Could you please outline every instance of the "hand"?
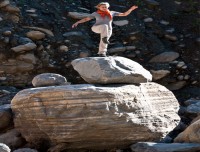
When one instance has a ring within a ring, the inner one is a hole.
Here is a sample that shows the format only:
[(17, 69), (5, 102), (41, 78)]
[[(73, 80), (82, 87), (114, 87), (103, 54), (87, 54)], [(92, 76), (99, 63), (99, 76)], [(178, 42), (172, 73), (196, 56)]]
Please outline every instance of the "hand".
[(134, 10), (138, 8), (138, 6), (133, 5), (135, 6), (133, 6), (129, 9)]
[(77, 22), (73, 24), (72, 27), (73, 28), (77, 27), (79, 23), (77, 23)]

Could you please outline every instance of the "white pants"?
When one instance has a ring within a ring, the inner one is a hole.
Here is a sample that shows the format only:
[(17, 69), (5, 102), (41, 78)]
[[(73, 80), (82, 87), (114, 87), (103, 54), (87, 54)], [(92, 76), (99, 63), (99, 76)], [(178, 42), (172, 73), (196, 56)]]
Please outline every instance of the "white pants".
[(108, 25), (104, 24), (100, 25), (95, 25), (92, 27), (92, 31), (101, 35), (100, 36), (99, 50), (98, 54), (106, 54), (107, 50), (108, 44), (103, 43), (102, 38), (107, 37), (109, 41), (109, 37), (110, 38), (112, 34), (112, 30), (109, 30)]

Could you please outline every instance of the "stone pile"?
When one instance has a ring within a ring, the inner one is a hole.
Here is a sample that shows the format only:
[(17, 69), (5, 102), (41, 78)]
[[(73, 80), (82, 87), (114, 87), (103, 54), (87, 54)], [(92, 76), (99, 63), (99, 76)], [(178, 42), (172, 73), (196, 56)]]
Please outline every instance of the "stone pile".
[[(177, 113), (179, 105), (173, 93), (161, 85), (151, 82), (152, 77), (150, 73), (137, 63), (128, 59), (120, 57), (91, 57), (77, 59), (72, 62), (73, 67), (77, 70), (84, 79), (90, 83), (96, 83), (94, 84), (65, 85), (59, 86), (51, 86), (32, 88), (21, 91), (12, 99), (12, 109), (15, 115), (15, 128), (21, 132), (26, 141), (35, 145), (39, 148), (44, 141), (50, 144), (49, 151), (73, 149), (79, 150), (84, 149), (100, 150), (118, 148), (125, 148), (131, 144), (141, 141), (156, 141), (160, 140), (176, 127), (179, 122), (179, 117)], [(37, 79), (41, 81), (43, 79)], [(102, 83), (105, 85), (100, 85)]]

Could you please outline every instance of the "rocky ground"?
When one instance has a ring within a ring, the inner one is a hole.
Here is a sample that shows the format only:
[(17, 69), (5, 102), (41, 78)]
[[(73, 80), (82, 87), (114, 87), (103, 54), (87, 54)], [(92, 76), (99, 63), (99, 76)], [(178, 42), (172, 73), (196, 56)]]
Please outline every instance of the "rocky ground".
[[(68, 0), (59, 0), (55, 1), (49, 0), (0, 0), (0, 96), (0, 105), (9, 104), (14, 95), (21, 89), (32, 87), (31, 80), (38, 74), (46, 72), (53, 72), (61, 74), (66, 77), (68, 81), (74, 84), (86, 83), (72, 67), (71, 61), (79, 57), (96, 56), (99, 40), (99, 36), (92, 32), (90, 28), (95, 23), (93, 21), (80, 25), (76, 28), (72, 30), (71, 25), (79, 19), (95, 11), (94, 6), (100, 1), (94, 0), (78, 0), (74, 1)], [(115, 17), (113, 27), (113, 35), (110, 40), (112, 44), (109, 47), (109, 56), (123, 56), (139, 63), (152, 73), (153, 77), (153, 81), (165, 86), (173, 92), (182, 106), (180, 113), (185, 124), (188, 125), (197, 113), (188, 112), (186, 100), (190, 99), (199, 101), (200, 95), (200, 25), (200, 7), (197, 0), (156, 0), (135, 1), (123, 0), (108, 0), (111, 4), (111, 10), (124, 12), (131, 6), (136, 4), (140, 7), (128, 17)]]

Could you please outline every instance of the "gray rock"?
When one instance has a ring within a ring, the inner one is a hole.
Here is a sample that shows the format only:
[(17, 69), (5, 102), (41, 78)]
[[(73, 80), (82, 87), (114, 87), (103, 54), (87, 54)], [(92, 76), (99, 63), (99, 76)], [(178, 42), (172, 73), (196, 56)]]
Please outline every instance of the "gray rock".
[(40, 40), (45, 38), (45, 34), (39, 31), (31, 31), (27, 33), (26, 32), (26, 36), (31, 39), (34, 40)]
[(12, 124), (12, 113), (11, 109), (10, 104), (8, 104), (0, 106), (0, 123), (1, 121), (0, 126), (0, 131), (2, 131), (8, 127)]
[(185, 101), (184, 103), (187, 107), (188, 106), (192, 104), (195, 104), (199, 102), (200, 102), (200, 100), (196, 99), (191, 99), (193, 98), (190, 99)]
[(87, 13), (73, 12), (68, 12), (68, 16), (75, 19), (82, 19), (89, 16), (91, 14)]
[(24, 138), (22, 138), (20, 133), (15, 129), (11, 129), (13, 130), (10, 130), (7, 132), (3, 134), (0, 134), (0, 143), (3, 143), (14, 149), (17, 148), (21, 147), (25, 142)]
[(166, 33), (165, 38), (171, 41), (177, 41), (179, 39), (177, 37), (172, 35), (167, 34)]
[(0, 152), (11, 152), (10, 148), (6, 145), (1, 143), (0, 144)]
[(153, 77), (154, 82), (155, 81), (161, 79), (165, 77), (169, 74), (170, 74), (170, 71), (168, 70), (150, 70), (151, 73)]
[(48, 87), (32, 88), (21, 91), (12, 99), (12, 109), (15, 115), (15, 125), (20, 131), (27, 141), (34, 144), (40, 142), (42, 138), (47, 142), (52, 143), (51, 147), (55, 145), (64, 144), (65, 148), (72, 149), (91, 149), (102, 150), (116, 148), (116, 147), (121, 148), (137, 142), (146, 140), (155, 141), (160, 139), (171, 131), (178, 123), (180, 119), (177, 113), (179, 108), (179, 104), (172, 92), (171, 92), (163, 86), (155, 83), (142, 83), (139, 85), (126, 85), (122, 84), (101, 86), (101, 85), (96, 86), (87, 84), (77, 85), (54, 86)]
[(113, 25), (114, 24), (118, 26), (124, 26), (130, 23), (129, 22), (128, 20), (120, 20), (118, 21), (113, 21)]
[(30, 51), (36, 48), (38, 46), (34, 43), (26, 43), (28, 44), (21, 45), (11, 48), (12, 51), (13, 49), (13, 51), (18, 53), (19, 52)]
[(141, 83), (149, 81), (152, 81), (152, 76), (149, 71), (145, 69), (139, 64), (138, 63), (126, 58), (122, 57), (104, 57), (106, 58), (98, 57), (91, 57), (87, 58), (82, 58), (72, 61), (73, 68), (80, 74), (83, 79), (89, 83), (99, 84), (120, 83)]
[(20, 55), (16, 58), (19, 60), (20, 60), (24, 61), (28, 63), (36, 64), (38, 59), (36, 58), (34, 54), (31, 53), (27, 53), (27, 54)]
[(114, 47), (116, 48), (111, 48), (107, 51), (110, 53), (114, 53), (125, 52), (126, 51), (126, 47)]
[(173, 91), (175, 90), (178, 90), (184, 87), (187, 83), (186, 81), (176, 81), (178, 82), (171, 83), (165, 86), (170, 90)]
[(153, 22), (153, 18), (146, 18), (145, 17), (144, 22), (149, 23), (149, 22)]
[(152, 58), (149, 62), (152, 63), (160, 63), (171, 62), (176, 59), (180, 56), (179, 53), (175, 52), (164, 52)]
[(40, 74), (34, 77), (32, 81), (33, 86), (36, 87), (52, 86), (60, 85), (64, 85), (68, 84), (66, 78), (61, 75), (53, 73), (42, 73), (44, 74)]
[(23, 148), (15, 150), (12, 152), (39, 152), (37, 150), (28, 148)]
[(10, 4), (10, 1), (8, 0), (1, 0), (0, 3), (0, 8), (4, 7)]
[(146, 142), (139, 142), (139, 143), (132, 145), (131, 148), (133, 152), (195, 152), (200, 151), (200, 144), (192, 143), (169, 143), (171, 144), (166, 143), (162, 143)]

